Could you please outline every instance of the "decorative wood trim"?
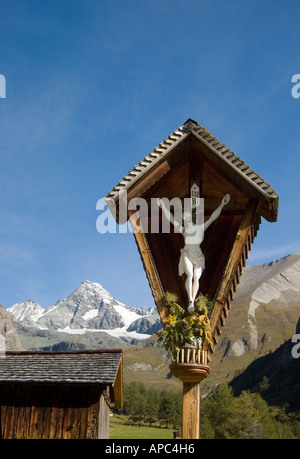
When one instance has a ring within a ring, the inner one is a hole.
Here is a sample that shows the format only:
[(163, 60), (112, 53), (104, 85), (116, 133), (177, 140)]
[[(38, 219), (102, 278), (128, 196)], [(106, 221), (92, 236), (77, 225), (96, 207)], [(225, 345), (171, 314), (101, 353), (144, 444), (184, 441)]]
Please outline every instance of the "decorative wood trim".
[(214, 305), (211, 317), (211, 332), (213, 340), (213, 343), (210, 350), (212, 352), (217, 342), (229, 310), (231, 302), (238, 285), (242, 271), (245, 265), (254, 239), (259, 225), (259, 222), (256, 214), (259, 203), (255, 200), (250, 200), (241, 222), (240, 227), (237, 233), (231, 254), (223, 275), (217, 294), (215, 298)]
[(175, 376), (183, 382), (194, 383), (199, 383), (210, 374), (210, 367), (207, 365), (189, 364), (185, 364), (171, 363), (169, 366), (170, 369)]
[(152, 292), (153, 297), (159, 313), (163, 326), (165, 325), (168, 316), (168, 312), (164, 300), (164, 292), (156, 266), (151, 253), (145, 233), (140, 231), (133, 233), (136, 241), (146, 275)]
[(124, 399), (123, 388), (123, 354), (120, 359), (120, 361), (119, 366), (114, 385), (113, 386), (114, 406), (117, 408), (122, 408), (123, 406)]
[(140, 197), (151, 187), (165, 175), (171, 169), (168, 161), (164, 161), (160, 164), (145, 177), (143, 181), (138, 182), (132, 189), (128, 191), (127, 197), (128, 201), (133, 198)]
[(172, 363), (191, 365), (189, 364), (196, 365), (207, 365), (207, 351), (201, 348), (198, 348), (194, 346), (192, 346), (188, 345), (181, 348), (177, 351), (177, 355), (176, 359), (177, 360)]

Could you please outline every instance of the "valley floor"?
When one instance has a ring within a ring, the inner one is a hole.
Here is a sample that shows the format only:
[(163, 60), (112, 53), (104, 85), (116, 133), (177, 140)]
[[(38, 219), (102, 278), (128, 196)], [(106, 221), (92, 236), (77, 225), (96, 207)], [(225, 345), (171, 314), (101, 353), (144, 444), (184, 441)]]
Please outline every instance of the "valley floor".
[(127, 416), (114, 414), (114, 415), (110, 417), (110, 439), (173, 439), (173, 430), (164, 428), (157, 427), (141, 426), (137, 426), (130, 423)]

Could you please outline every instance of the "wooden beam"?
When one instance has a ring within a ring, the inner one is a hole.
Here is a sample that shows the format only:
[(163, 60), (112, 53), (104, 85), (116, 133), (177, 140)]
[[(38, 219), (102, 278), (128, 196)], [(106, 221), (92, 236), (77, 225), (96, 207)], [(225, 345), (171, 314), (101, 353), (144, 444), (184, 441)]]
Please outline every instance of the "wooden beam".
[(200, 291), (205, 292), (212, 301), (215, 297), (222, 279), (223, 273), (235, 241), (235, 236), (240, 226), (241, 220), (242, 217), (236, 215), (231, 217), (221, 215), (218, 220), (211, 225), (206, 232), (202, 246), (203, 252), (206, 257), (206, 267), (200, 280)]
[[(144, 269), (151, 289), (154, 300), (156, 305), (163, 325), (165, 325), (168, 316), (168, 312), (164, 300), (164, 295), (165, 293), (161, 283), (159, 275), (154, 261), (152, 255), (145, 233), (139, 231), (139, 232), (133, 232), (143, 264)], [(134, 225), (133, 221), (131, 225)]]
[(123, 354), (121, 357), (119, 366), (114, 385), (113, 386), (114, 399), (115, 407), (118, 408), (122, 408), (123, 406), (124, 397), (123, 392)]
[(170, 170), (170, 166), (167, 161), (163, 161), (160, 165), (158, 165), (155, 169), (150, 171), (146, 177), (144, 175), (143, 179), (133, 186), (128, 192), (127, 198), (128, 200), (138, 197), (142, 196), (145, 192), (157, 182)]
[(194, 138), (192, 142), (192, 148), (197, 152), (202, 155), (203, 160), (209, 162), (211, 167), (222, 175), (223, 179), (227, 178), (228, 182), (235, 185), (237, 187), (242, 191), (244, 195), (262, 202), (260, 210), (262, 216), (267, 220), (271, 222), (277, 221), (278, 203), (279, 197), (268, 197), (266, 193), (264, 193), (261, 187), (253, 180), (252, 180), (240, 170), (234, 167), (220, 154), (198, 134), (194, 131), (190, 132)]
[(222, 315), (223, 321), (226, 316), (238, 284), (242, 271), (244, 267), (255, 236), (257, 222), (256, 213), (258, 206), (258, 200), (250, 200), (241, 222), (239, 229), (236, 235), (231, 254), (226, 267), (215, 299), (211, 317), (211, 332), (215, 345), (217, 341), (217, 335), (219, 335), (221, 330), (220, 319)]
[[(169, 367), (175, 377), (179, 378), (183, 382), (182, 427), (182, 439), (200, 439), (200, 382), (210, 374), (210, 367), (206, 364), (184, 363), (172, 362)], [(181, 349), (181, 353), (183, 351), (183, 362), (187, 357), (187, 362), (189, 362), (189, 349), (185, 349), (188, 352), (184, 352), (184, 349)]]
[(183, 404), (182, 427), (182, 439), (200, 439), (200, 382), (183, 382)]

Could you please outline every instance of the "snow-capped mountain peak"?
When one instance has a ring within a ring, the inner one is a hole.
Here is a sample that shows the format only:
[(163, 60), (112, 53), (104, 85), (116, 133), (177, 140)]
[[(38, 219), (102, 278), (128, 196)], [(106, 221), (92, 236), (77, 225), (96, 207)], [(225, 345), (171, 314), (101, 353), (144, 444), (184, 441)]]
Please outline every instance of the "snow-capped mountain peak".
[(23, 323), (33, 323), (37, 321), (40, 316), (44, 313), (44, 308), (38, 303), (29, 299), (27, 301), (21, 302), (15, 304), (6, 310), (14, 317), (15, 321), (16, 320)]
[(62, 300), (58, 300), (57, 303), (44, 308), (35, 302), (22, 302), (15, 305), (8, 309), (9, 312), (14, 322), (25, 324), (41, 330), (50, 330), (72, 334), (82, 334), (92, 332), (104, 332), (113, 337), (123, 337), (140, 340), (148, 338), (153, 332), (161, 328), (161, 324), (159, 316), (155, 308), (131, 308), (116, 300), (103, 286), (98, 283), (86, 280), (72, 293)]

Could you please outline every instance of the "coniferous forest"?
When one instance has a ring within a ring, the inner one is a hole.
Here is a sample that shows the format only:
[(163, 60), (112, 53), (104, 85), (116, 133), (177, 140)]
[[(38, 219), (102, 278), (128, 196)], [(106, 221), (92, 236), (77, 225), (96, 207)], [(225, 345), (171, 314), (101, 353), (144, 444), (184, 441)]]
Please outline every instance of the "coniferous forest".
[[(201, 400), (201, 422), (200, 435), (202, 439), (300, 439), (300, 412), (290, 412), (287, 406), (270, 406), (263, 398), (264, 385), (260, 387), (260, 392), (243, 391), (239, 396), (235, 397), (232, 388), (226, 384), (220, 384), (211, 395)], [(141, 383), (133, 382), (125, 386), (124, 395), (124, 406), (120, 414), (124, 414), (133, 425), (140, 426), (145, 425), (180, 430), (182, 413), (182, 394), (178, 392), (165, 390), (157, 390), (146, 387)]]

